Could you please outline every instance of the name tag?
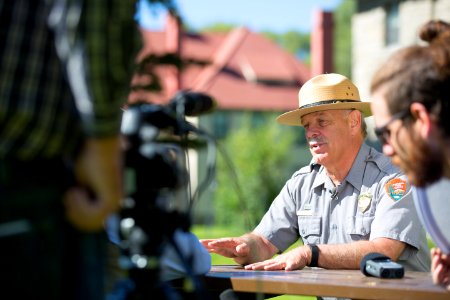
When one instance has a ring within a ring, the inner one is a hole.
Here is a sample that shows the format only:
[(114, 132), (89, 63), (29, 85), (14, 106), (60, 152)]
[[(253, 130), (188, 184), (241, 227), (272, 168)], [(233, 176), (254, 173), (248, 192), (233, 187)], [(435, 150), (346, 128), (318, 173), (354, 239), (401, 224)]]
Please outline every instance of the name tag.
[(313, 214), (312, 210), (310, 209), (302, 209), (304, 210), (299, 210), (296, 212), (298, 216), (312, 216)]

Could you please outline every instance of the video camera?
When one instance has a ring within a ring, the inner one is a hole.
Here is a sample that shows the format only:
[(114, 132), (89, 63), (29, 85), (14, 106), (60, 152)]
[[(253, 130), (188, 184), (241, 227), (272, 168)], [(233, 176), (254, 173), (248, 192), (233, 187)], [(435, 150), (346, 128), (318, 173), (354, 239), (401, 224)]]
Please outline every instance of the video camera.
[[(128, 294), (127, 299), (135, 299), (150, 296), (165, 299), (169, 298), (160, 279), (160, 257), (165, 247), (169, 242), (174, 248), (181, 247), (174, 242), (173, 235), (176, 230), (190, 231), (190, 210), (193, 202), (189, 181), (189, 173), (186, 160), (188, 148), (201, 144), (209, 147), (216, 142), (210, 135), (186, 120), (186, 116), (196, 116), (211, 111), (215, 106), (214, 100), (205, 94), (181, 91), (166, 105), (143, 103), (130, 105), (124, 112), (122, 122), (121, 131), (125, 139), (125, 187), (127, 196), (120, 214), (119, 226), (121, 255), (120, 262), (122, 268), (127, 270), (136, 287)], [(216, 149), (208, 149), (210, 154), (214, 154)], [(209, 164), (215, 166), (215, 161)], [(186, 265), (188, 271), (191, 267)]]

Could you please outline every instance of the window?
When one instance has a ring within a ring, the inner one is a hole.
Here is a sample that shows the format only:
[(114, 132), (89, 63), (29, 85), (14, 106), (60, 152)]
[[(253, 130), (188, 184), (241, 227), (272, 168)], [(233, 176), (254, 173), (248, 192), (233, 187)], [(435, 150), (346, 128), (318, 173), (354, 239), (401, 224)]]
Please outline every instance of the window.
[(390, 3), (385, 7), (386, 11), (385, 38), (385, 42), (386, 46), (398, 43), (399, 39), (399, 2), (397, 1), (393, 1)]

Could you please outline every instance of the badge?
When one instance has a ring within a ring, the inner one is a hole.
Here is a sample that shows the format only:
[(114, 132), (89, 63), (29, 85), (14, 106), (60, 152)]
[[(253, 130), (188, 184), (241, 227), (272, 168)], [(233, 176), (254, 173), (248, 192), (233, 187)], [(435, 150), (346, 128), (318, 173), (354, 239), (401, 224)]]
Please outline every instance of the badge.
[(362, 214), (363, 213), (369, 208), (372, 199), (372, 195), (370, 192), (367, 192), (360, 194), (358, 198), (358, 208)]
[(385, 186), (386, 193), (395, 201), (399, 200), (403, 197), (406, 192), (407, 188), (407, 184), (405, 180), (398, 178), (394, 178), (387, 182)]
[(313, 215), (311, 210), (299, 210), (298, 212), (297, 210), (297, 215), (300, 216), (311, 216)]

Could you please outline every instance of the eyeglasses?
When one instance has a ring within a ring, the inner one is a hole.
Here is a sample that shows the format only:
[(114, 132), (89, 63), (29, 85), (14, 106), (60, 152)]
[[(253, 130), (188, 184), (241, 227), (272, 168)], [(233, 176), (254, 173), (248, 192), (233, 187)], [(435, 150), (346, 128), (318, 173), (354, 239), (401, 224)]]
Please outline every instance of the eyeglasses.
[(374, 131), (382, 146), (388, 143), (390, 136), (391, 132), (388, 126), (397, 120), (402, 120), (409, 115), (410, 115), (410, 111), (409, 108), (394, 114), (391, 118), (384, 126), (375, 128)]

